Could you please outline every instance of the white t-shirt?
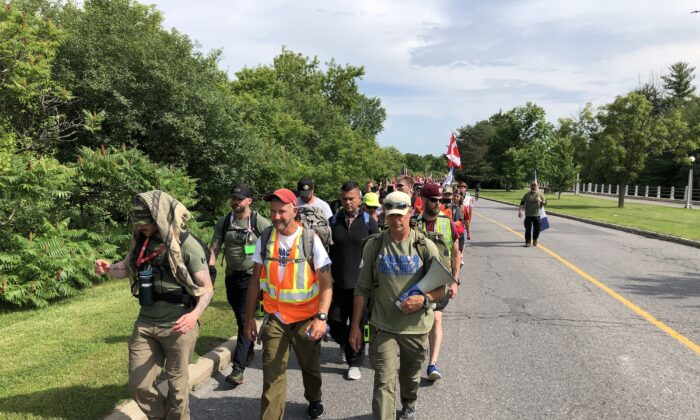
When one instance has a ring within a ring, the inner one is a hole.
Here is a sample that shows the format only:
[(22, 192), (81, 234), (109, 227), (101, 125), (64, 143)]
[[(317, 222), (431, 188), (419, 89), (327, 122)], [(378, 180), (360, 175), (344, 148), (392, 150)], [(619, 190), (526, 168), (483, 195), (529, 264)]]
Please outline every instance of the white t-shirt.
[[(317, 235), (314, 235), (313, 252), (314, 257), (313, 261), (315, 269), (331, 264), (331, 261), (320, 239)], [(279, 245), (279, 251), (280, 257), (286, 257), (290, 255), (290, 251), (295, 239), (301, 233), (301, 228), (298, 228), (292, 235), (286, 236), (278, 233)], [(263, 264), (261, 253), (261, 238), (257, 239), (255, 252), (252, 257), (253, 263)], [(284, 276), (286, 267), (286, 263), (280, 262), (278, 270), (278, 278), (281, 283)]]
[[(331, 261), (320, 239), (317, 235), (314, 235), (313, 252), (314, 257), (313, 259), (315, 269), (331, 264)], [(278, 249), (279, 251), (280, 257), (285, 257), (290, 255), (290, 251), (295, 239), (301, 232), (300, 226), (292, 235), (286, 236), (278, 233), (279, 245)], [(253, 263), (263, 264), (261, 253), (261, 238), (257, 239), (255, 252), (252, 257)], [(286, 263), (280, 262), (278, 269), (278, 279), (280, 284), (284, 276), (286, 268)], [(275, 315), (282, 323), (282, 316), (276, 311)], [(297, 245), (302, 246), (302, 244)]]
[(306, 205), (322, 209), (323, 214), (326, 219), (330, 219), (333, 215), (333, 213), (329, 204), (323, 200), (319, 198), (314, 196), (311, 202), (307, 203), (302, 200), (300, 196), (297, 199), (297, 206), (301, 206)]

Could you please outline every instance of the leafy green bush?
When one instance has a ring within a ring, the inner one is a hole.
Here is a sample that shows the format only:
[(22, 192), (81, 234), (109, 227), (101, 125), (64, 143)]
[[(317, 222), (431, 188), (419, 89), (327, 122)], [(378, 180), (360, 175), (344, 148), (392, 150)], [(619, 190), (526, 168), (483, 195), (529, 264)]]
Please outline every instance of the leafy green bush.
[(18, 306), (46, 307), (51, 300), (74, 295), (81, 289), (100, 279), (92, 272), (92, 262), (99, 256), (113, 259), (118, 257), (117, 246), (99, 234), (82, 229), (69, 229), (67, 219), (55, 225), (45, 221), (42, 227), (43, 234), (37, 237), (14, 234), (3, 234), (3, 249), (0, 253), (0, 278), (2, 282), (0, 289), (0, 302)]
[[(153, 163), (139, 150), (100, 149), (96, 151), (81, 147), (77, 162), (64, 165), (49, 157), (37, 158), (30, 153), (18, 154), (11, 158), (9, 169), (0, 173), (0, 224), (4, 225), (0, 233), (0, 305), (42, 307), (59, 298), (70, 296), (100, 279), (92, 273), (92, 262), (98, 257), (116, 260), (124, 256), (131, 233), (127, 215), (135, 193), (154, 189), (163, 189), (190, 207), (195, 205), (195, 182), (181, 170)], [(205, 237), (193, 220), (191, 226), (201, 237)]]

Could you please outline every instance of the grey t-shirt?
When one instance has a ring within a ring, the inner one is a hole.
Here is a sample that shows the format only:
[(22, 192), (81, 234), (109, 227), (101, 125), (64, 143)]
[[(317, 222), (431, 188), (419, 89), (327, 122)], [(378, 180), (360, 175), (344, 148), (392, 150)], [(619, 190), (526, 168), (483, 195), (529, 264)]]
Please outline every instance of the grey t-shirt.
[[(423, 262), (414, 245), (417, 233), (412, 230), (407, 239), (400, 242), (393, 241), (387, 231), (382, 232), (382, 243), (376, 263), (378, 278), (378, 285), (375, 289), (372, 279), (373, 274), (371, 253), (374, 247), (370, 246), (365, 247), (358, 280), (354, 294), (371, 298), (371, 315), (370, 323), (379, 329), (401, 334), (421, 334), (428, 333), (432, 328), (434, 316), (432, 309), (421, 309), (411, 314), (404, 314), (395, 304), (396, 299), (423, 277), (429, 266), (423, 267)], [(437, 248), (431, 241), (426, 240), (426, 260), (430, 261), (434, 257), (439, 259), (439, 253)]]

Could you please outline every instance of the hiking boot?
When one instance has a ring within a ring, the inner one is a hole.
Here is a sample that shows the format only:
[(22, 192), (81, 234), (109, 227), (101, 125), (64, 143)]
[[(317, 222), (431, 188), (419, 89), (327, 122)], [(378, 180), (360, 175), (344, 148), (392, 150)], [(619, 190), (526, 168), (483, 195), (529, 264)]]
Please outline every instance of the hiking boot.
[(324, 412), (324, 408), (321, 400), (317, 401), (315, 401), (310, 403), (307, 410), (306, 417), (309, 419), (315, 419), (320, 418), (323, 416)]
[(532, 246), (533, 245), (535, 247), (537, 247), (538, 243), (538, 242), (537, 240), (533, 240)]
[(357, 380), (361, 378), (361, 372), (359, 368), (359, 367), (354, 366), (350, 366), (345, 376), (346, 379), (351, 380)]
[(401, 410), (399, 419), (416, 419), (416, 411), (414, 407), (406, 407)]
[(227, 376), (225, 380), (229, 383), (235, 386), (242, 385), (244, 376), (243, 372), (235, 368), (234, 368), (231, 373)]
[(525, 247), (530, 247), (530, 242), (526, 242), (525, 245)]
[(246, 367), (250, 365), (253, 361), (255, 357), (255, 353), (252, 347), (251, 348), (247, 355), (246, 360)]
[(433, 364), (432, 364), (428, 366), (427, 370), (427, 374), (428, 380), (433, 381), (443, 378), (437, 366)]

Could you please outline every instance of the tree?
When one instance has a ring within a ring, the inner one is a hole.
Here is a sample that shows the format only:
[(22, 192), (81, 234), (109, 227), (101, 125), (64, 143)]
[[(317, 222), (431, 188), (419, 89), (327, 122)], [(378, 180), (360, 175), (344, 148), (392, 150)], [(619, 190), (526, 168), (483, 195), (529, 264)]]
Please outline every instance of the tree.
[(688, 99), (694, 92), (696, 88), (691, 84), (695, 77), (694, 74), (695, 67), (691, 67), (687, 62), (676, 62), (669, 67), (669, 74), (662, 76), (665, 88), (674, 102), (682, 102)]
[(574, 160), (575, 148), (570, 137), (564, 134), (555, 136), (549, 147), (547, 155), (548, 165), (545, 175), (550, 187), (558, 193), (558, 199), (561, 195), (561, 192), (570, 186), (575, 180), (576, 175), (579, 169)]
[(492, 164), (487, 159), (487, 155), (490, 143), (496, 134), (496, 127), (490, 121), (484, 120), (472, 125), (468, 125), (458, 129), (458, 134), (459, 138), (458, 143), (459, 151), (462, 158), (462, 170), (458, 172), (458, 179), (469, 182), (474, 181), (483, 182), (497, 179), (494, 172)]
[(632, 92), (625, 96), (618, 96), (614, 102), (604, 107), (598, 115), (598, 119), (604, 128), (600, 135), (591, 146), (598, 170), (607, 175), (608, 179), (620, 185), (618, 193), (618, 207), (624, 207), (624, 186), (637, 179), (644, 167), (648, 157), (660, 154), (664, 147), (664, 127), (658, 124), (652, 115), (652, 107), (648, 100), (641, 94)]
[(542, 168), (538, 166), (542, 164), (541, 156), (536, 155), (542, 151), (542, 145), (546, 143), (550, 137), (553, 129), (552, 125), (546, 121), (544, 108), (530, 102), (523, 107), (516, 107), (505, 113), (494, 114), (489, 120), (496, 128), (496, 133), (489, 145), (487, 156), (489, 162), (497, 174), (503, 174), (505, 165), (512, 165), (504, 159), (506, 151), (512, 148), (521, 149), (528, 148), (530, 156), (534, 158), (532, 162), (528, 162), (527, 170), (531, 171), (531, 175)]
[(512, 147), (505, 151), (502, 160), (502, 171), (501, 173), (504, 179), (506, 190), (507, 192), (512, 188), (517, 188), (525, 181), (527, 176), (525, 163), (526, 159), (525, 150), (514, 147)]
[(51, 153), (59, 142), (75, 140), (82, 123), (80, 113), (71, 113), (66, 110), (73, 98), (70, 92), (52, 78), (52, 70), (58, 48), (66, 33), (50, 20), (12, 4), (8, 4), (0, 9), (0, 126), (5, 133), (5, 139), (12, 135), (18, 151), (33, 150), (44, 154)]

